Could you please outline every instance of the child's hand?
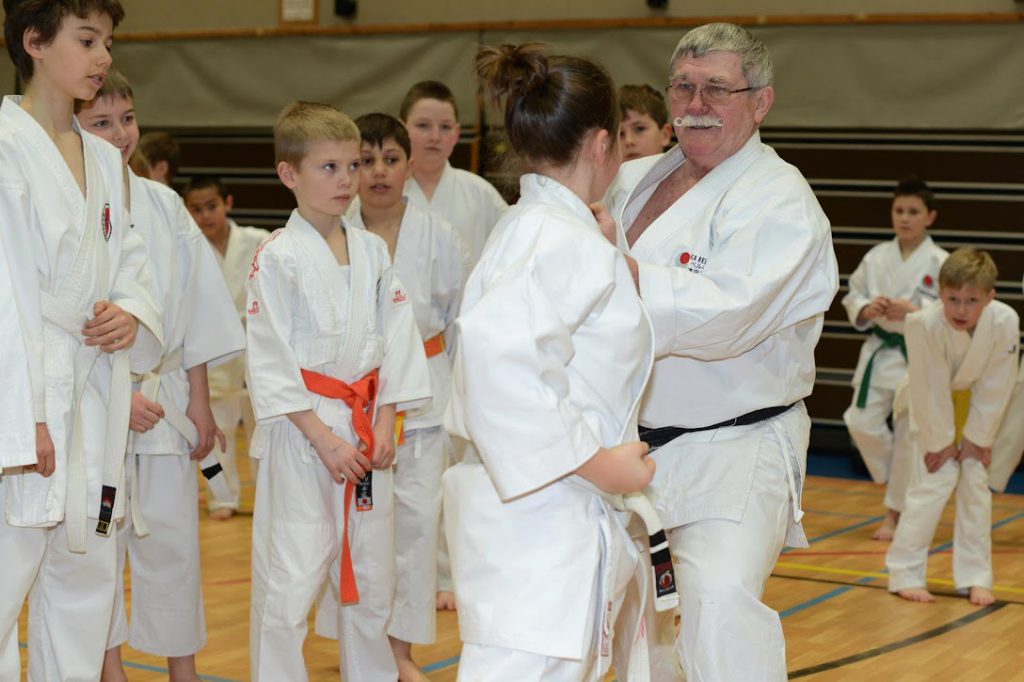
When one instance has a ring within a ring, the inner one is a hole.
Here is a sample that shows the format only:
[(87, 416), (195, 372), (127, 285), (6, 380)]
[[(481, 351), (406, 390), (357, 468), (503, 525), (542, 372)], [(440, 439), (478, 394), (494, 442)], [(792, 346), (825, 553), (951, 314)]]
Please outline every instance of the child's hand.
[(55, 471), (55, 449), (49, 434), (46, 422), (36, 423), (36, 454), (37, 460), (35, 464), (26, 467), (26, 471), (34, 471), (44, 477), (49, 477)]
[(374, 436), (374, 447), (370, 458), (373, 469), (388, 469), (394, 462), (396, 453), (395, 440), (395, 422), (396, 416), (395, 405), (383, 405), (379, 408), (373, 428)]
[(161, 405), (154, 401), (149, 400), (140, 392), (134, 392), (132, 395), (132, 400), (129, 424), (130, 430), (135, 432), (142, 433), (149, 431), (164, 417), (164, 411)]
[(904, 320), (907, 314), (918, 311), (920, 309), (907, 299), (890, 299), (888, 305), (885, 309), (885, 316), (887, 320), (894, 321), (900, 321)]
[(963, 462), (967, 459), (971, 458), (979, 460), (985, 468), (989, 468), (991, 461), (991, 447), (982, 447), (975, 444), (966, 438), (963, 438), (959, 454), (957, 458), (959, 462)]
[(185, 414), (195, 426), (198, 433), (198, 442), (188, 456), (194, 461), (199, 461), (206, 457), (213, 448), (215, 441), (219, 444), (222, 452), (226, 449), (226, 440), (224, 434), (218, 429), (208, 402), (204, 404), (191, 401)]
[(94, 317), (85, 324), (82, 333), (86, 338), (84, 343), (88, 346), (99, 346), (103, 352), (110, 353), (132, 347), (136, 336), (138, 325), (138, 320), (115, 304), (105, 300), (96, 302), (93, 309)]
[(371, 468), (369, 460), (359, 450), (329, 430), (316, 441), (312, 442), (315, 450), (335, 482), (340, 484), (350, 479), (353, 483), (360, 481)]
[(954, 444), (950, 444), (941, 450), (936, 452), (929, 452), (924, 455), (925, 464), (929, 473), (936, 473), (948, 460), (958, 458), (959, 452)]
[(656, 463), (648, 457), (649, 447), (645, 443), (637, 441), (622, 444), (612, 448), (600, 448), (595, 455), (577, 469), (575, 473), (586, 479), (604, 491), (613, 494), (620, 494), (638, 492), (648, 485), (653, 477)]
[(870, 303), (862, 308), (858, 316), (861, 321), (868, 321), (885, 315), (889, 302), (889, 298), (882, 296), (877, 296)]
[(598, 223), (605, 238), (615, 247), (618, 241), (617, 228), (615, 221), (607, 207), (603, 202), (591, 203), (589, 207)]

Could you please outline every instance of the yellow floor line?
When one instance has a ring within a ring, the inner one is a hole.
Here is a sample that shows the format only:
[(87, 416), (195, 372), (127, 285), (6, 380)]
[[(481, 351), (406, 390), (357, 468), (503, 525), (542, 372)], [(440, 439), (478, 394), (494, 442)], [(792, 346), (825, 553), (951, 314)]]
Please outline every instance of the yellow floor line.
[[(832, 567), (786, 562), (776, 562), (776, 567), (852, 576), (863, 577), (868, 577), (887, 580), (889, 575), (884, 573)], [(992, 591), (1019, 594), (1024, 594), (1024, 588), (994, 585)], [(953, 580), (930, 578), (926, 582), (945, 586), (954, 587)]]

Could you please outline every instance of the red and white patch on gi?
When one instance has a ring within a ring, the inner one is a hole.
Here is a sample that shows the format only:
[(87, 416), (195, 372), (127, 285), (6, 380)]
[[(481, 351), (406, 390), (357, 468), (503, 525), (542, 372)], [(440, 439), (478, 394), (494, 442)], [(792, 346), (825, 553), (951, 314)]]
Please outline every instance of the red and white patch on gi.
[(703, 271), (707, 262), (707, 258), (689, 250), (684, 249), (676, 253), (673, 259), (673, 263), (678, 267), (684, 268), (689, 271), (698, 274)]
[(102, 230), (105, 241), (109, 241), (112, 231), (112, 227), (110, 209), (109, 203), (105, 203), (102, 214)]
[(928, 288), (932, 288), (934, 284), (934, 281), (931, 275), (926, 274), (923, 278), (922, 282), (923, 286)]
[(408, 299), (401, 289), (396, 289), (392, 299), (392, 304), (399, 304), (404, 302)]
[(260, 313), (260, 308), (258, 300), (253, 300), (251, 305), (246, 312), (250, 315), (256, 315)]

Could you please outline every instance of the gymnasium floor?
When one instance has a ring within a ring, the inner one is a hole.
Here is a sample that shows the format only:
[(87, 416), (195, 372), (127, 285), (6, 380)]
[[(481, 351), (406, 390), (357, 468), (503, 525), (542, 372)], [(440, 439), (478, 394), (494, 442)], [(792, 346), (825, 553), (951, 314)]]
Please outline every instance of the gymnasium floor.
[[(952, 594), (951, 577), (952, 504), (947, 508), (936, 536), (929, 566), (930, 587), (939, 597), (931, 606), (906, 602), (886, 593), (884, 567), (885, 545), (871, 540), (871, 533), (881, 518), (883, 489), (866, 481), (810, 475), (804, 496), (805, 526), (811, 547), (804, 550), (789, 550), (783, 553), (766, 588), (765, 601), (780, 612), (786, 636), (790, 679), (827, 680), (974, 681), (1024, 680), (1024, 494), (995, 495), (993, 502), (993, 557), (997, 602), (986, 608), (972, 607), (965, 598)], [(248, 680), (249, 536), (252, 518), (243, 514), (227, 522), (211, 522), (202, 515), (201, 532), (204, 589), (209, 642), (198, 658), (202, 679), (215, 682)], [(459, 647), (455, 614), (439, 613), (437, 644), (413, 650), (430, 678), (436, 682), (455, 681)], [(336, 644), (310, 635), (304, 650), (312, 681), (338, 680)], [(166, 680), (165, 661), (126, 648), (124, 656), (130, 681)]]

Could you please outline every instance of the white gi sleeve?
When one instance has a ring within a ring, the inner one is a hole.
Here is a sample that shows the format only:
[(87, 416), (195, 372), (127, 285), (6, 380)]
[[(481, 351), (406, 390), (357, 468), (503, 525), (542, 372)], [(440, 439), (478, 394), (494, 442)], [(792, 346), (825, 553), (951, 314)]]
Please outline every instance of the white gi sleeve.
[(557, 237), (561, 242), (498, 274), (471, 309), (462, 313), (457, 323), (460, 346), (455, 361), (456, 393), (460, 394), (460, 427), (474, 441), (501, 498), (506, 501), (536, 490), (573, 472), (594, 455), (603, 444), (572, 401), (569, 388), (573, 379), (569, 365), (574, 355), (574, 334), (588, 316), (606, 305), (614, 289), (613, 262), (620, 255), (598, 235), (581, 235), (558, 224), (540, 226), (550, 239)]
[(470, 255), (463, 241), (450, 225), (444, 232), (446, 237), (444, 241), (445, 249), (443, 261), (435, 271), (435, 291), (441, 292), (447, 303), (443, 318), (446, 322), (444, 334), (446, 353), (450, 358), (454, 353), (456, 344), (455, 323), (461, 304), (462, 295), (470, 269)]
[[(31, 237), (39, 232), (36, 227), (36, 214), (32, 209), (30, 196), (26, 184), (20, 180), (0, 178), (0, 214), (6, 223), (0, 230), (4, 243), (11, 281), (15, 294), (13, 302), (16, 307), (24, 342), (24, 347), (31, 384), (33, 417), (36, 423), (46, 422), (43, 328), (40, 299), (39, 278)], [(32, 463), (35, 462), (34, 446)]]
[(120, 212), (120, 226), (124, 231), (122, 242), (119, 268), (110, 295), (110, 301), (137, 318), (139, 322), (135, 341), (129, 352), (132, 372), (139, 374), (145, 373), (158, 365), (163, 353), (162, 319), (160, 309), (153, 294), (152, 281), (147, 263), (146, 248), (139, 236), (130, 228), (131, 222), (126, 208)]
[(183, 367), (187, 370), (202, 364), (216, 366), (240, 354), (245, 346), (245, 334), (221, 271), (209, 243), (201, 232), (182, 202), (177, 201), (173, 217), (182, 262), (188, 264), (188, 270), (183, 278), (182, 313), (186, 327), (183, 352)]
[(290, 345), (292, 333), (292, 312), (299, 309), (296, 293), (295, 262), (286, 262), (287, 255), (266, 248), (272, 236), (255, 252), (253, 269), (247, 282), (248, 293), (247, 342), (247, 381), (255, 417), (260, 420), (313, 409), (313, 402), (302, 378), (300, 366)]
[[(715, 220), (723, 242), (715, 249), (716, 261), (709, 261), (704, 272), (698, 275), (680, 267), (638, 263), (641, 296), (654, 325), (657, 355), (675, 354), (709, 362), (739, 356), (780, 330), (826, 312), (838, 288), (838, 271), (827, 221), (812, 198), (794, 197), (789, 182), (773, 189), (769, 181), (758, 195), (766, 200), (722, 210)], [(730, 221), (737, 221), (738, 228), (729, 230)]]
[(867, 321), (862, 325), (858, 325), (857, 321), (860, 311), (866, 306), (870, 304), (872, 299), (868, 290), (867, 281), (867, 263), (874, 250), (873, 248), (862, 260), (848, 280), (848, 291), (841, 301), (847, 313), (848, 318), (852, 326), (859, 331), (865, 331), (873, 326), (873, 322)]
[(404, 287), (394, 273), (386, 252), (382, 252), (383, 259), (381, 279), (378, 288), (378, 323), (384, 337), (384, 357), (379, 371), (380, 387), (378, 395), (378, 405), (395, 404), (398, 410), (410, 410), (422, 406), (431, 395), (429, 372), (422, 338), (417, 327), (412, 306), (403, 292)]
[(993, 333), (990, 360), (979, 377), (971, 387), (970, 411), (962, 435), (980, 447), (991, 447), (1014, 388), (1018, 370), (1018, 345), (1020, 336), (1019, 317), (1009, 310), (1006, 318), (998, 321)]
[(904, 333), (908, 356), (908, 375), (910, 408), (919, 441), (925, 453), (939, 451), (954, 442), (955, 434), (954, 412), (951, 394), (951, 368), (944, 352), (940, 335), (930, 335), (926, 322), (925, 311), (908, 315), (905, 320)]

